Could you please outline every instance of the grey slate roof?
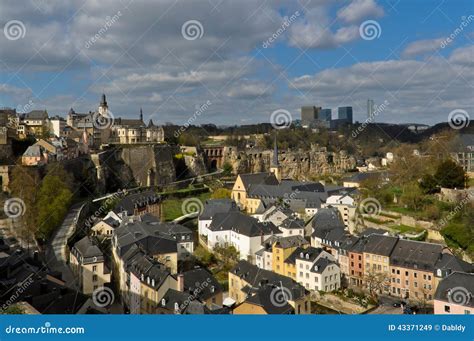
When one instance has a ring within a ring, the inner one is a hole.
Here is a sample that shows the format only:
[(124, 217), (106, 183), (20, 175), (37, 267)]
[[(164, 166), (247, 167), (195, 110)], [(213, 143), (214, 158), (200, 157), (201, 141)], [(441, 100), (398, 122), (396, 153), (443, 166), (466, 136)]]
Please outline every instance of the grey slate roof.
[(468, 307), (474, 307), (474, 274), (470, 274), (462, 272), (454, 272), (442, 280), (439, 284), (436, 291), (434, 299), (440, 301), (456, 303)]
[(237, 212), (239, 210), (236, 203), (231, 199), (210, 199), (205, 202), (203, 210), (199, 217), (199, 220), (210, 220), (217, 213), (227, 213), (233, 211)]
[(306, 261), (313, 262), (323, 251), (323, 249), (321, 248), (308, 247), (308, 248), (299, 247), (293, 251), (286, 259), (285, 262), (289, 264), (294, 264), (296, 263), (296, 259), (301, 259)]
[(474, 264), (469, 263), (464, 261), (460, 259), (455, 256), (448, 253), (442, 253), (435, 265), (435, 269), (439, 269), (448, 274), (452, 272), (463, 272), (470, 273), (474, 272)]
[(261, 173), (256, 173), (240, 174), (240, 177), (242, 181), (246, 191), (248, 191), (250, 186), (253, 185), (265, 184), (268, 185), (278, 185), (278, 181), (274, 174), (270, 173), (263, 172)]
[(48, 118), (48, 114), (47, 113), (45, 110), (33, 110), (32, 112), (26, 113), (25, 118), (31, 120), (44, 120)]
[(305, 225), (304, 220), (296, 218), (288, 218), (284, 220), (280, 226), (281, 227), (288, 229), (304, 229)]
[(146, 124), (140, 119), (130, 119), (116, 118), (114, 121), (114, 125), (119, 126), (121, 126), (133, 128), (145, 128), (146, 126)]
[(391, 264), (397, 266), (426, 271), (434, 271), (435, 265), (441, 257), (441, 253), (443, 249), (442, 245), (423, 242), (400, 239), (396, 243), (390, 258)]
[(98, 246), (93, 243), (90, 237), (86, 236), (74, 244), (72, 252), (78, 251), (76, 252), (83, 257), (82, 263), (95, 262), (99, 261), (103, 261), (103, 255), (102, 251), (98, 247)]
[(364, 248), (364, 252), (389, 257), (397, 244), (398, 239), (397, 237), (387, 236), (375, 234), (371, 234), (373, 235), (368, 236)]
[(39, 157), (42, 155), (41, 148), (41, 147), (42, 146), (34, 144), (36, 145), (29, 146), (23, 154), (23, 156), (28, 157)]
[(270, 284), (266, 284), (259, 288), (250, 296), (246, 298), (245, 302), (251, 303), (259, 306), (263, 308), (267, 314), (290, 314), (294, 312), (293, 307), (289, 303), (284, 301), (280, 302), (276, 305), (272, 302), (276, 296), (276, 291), (282, 291), (283, 296), (283, 289), (276, 285)]
[(341, 240), (346, 233), (345, 228), (346, 228), (340, 217), (339, 211), (336, 208), (330, 207), (319, 209), (312, 219), (311, 223), (314, 230), (312, 236), (322, 239), (332, 241), (337, 241)]
[(135, 222), (122, 225), (114, 230), (114, 236), (117, 240), (116, 244), (119, 255), (123, 255), (135, 244), (145, 251), (146, 253), (154, 255), (177, 252), (177, 240), (171, 236), (165, 234), (161, 231), (159, 226), (143, 222)]
[(133, 215), (135, 208), (145, 207), (146, 205), (158, 203), (161, 201), (161, 197), (151, 190), (147, 191), (141, 192), (140, 193), (130, 194), (124, 197), (118, 202), (113, 211), (118, 214), (126, 210), (128, 216)]
[(331, 265), (336, 265), (337, 267), (337, 263), (326, 258), (322, 257), (321, 257), (313, 264), (310, 270), (311, 272), (320, 274), (324, 272), (327, 267)]
[(253, 289), (257, 289), (261, 286), (267, 284), (271, 284), (284, 287), (290, 291), (293, 299), (294, 300), (300, 299), (308, 294), (304, 287), (290, 278), (267, 270), (261, 269), (245, 260), (240, 260), (230, 271), (241, 278), (250, 285)]
[(206, 307), (207, 306), (198, 300), (200, 299), (192, 299), (191, 294), (185, 292), (181, 292), (173, 289), (168, 289), (160, 302), (159, 301), (158, 307), (169, 310), (171, 312), (176, 312), (176, 305), (178, 309), (177, 313), (184, 314), (209, 314), (212, 312)]
[(263, 235), (276, 234), (282, 233), (272, 222), (267, 222), (263, 223), (254, 218), (239, 212), (230, 212), (228, 213), (219, 213), (215, 214), (211, 223), (209, 226), (209, 230), (213, 231), (230, 230), (243, 235), (251, 237)]
[(274, 244), (282, 248), (298, 247), (303, 245), (307, 245), (310, 243), (300, 235), (294, 235), (296, 236), (278, 237), (274, 239), (276, 239)]
[(189, 292), (193, 294), (203, 300), (206, 300), (222, 292), (223, 292), (223, 288), (211, 273), (207, 269), (203, 268), (198, 268), (187, 271), (183, 273), (184, 279), (184, 289)]
[(165, 268), (165, 266), (152, 258), (148, 256), (141, 256), (143, 257), (138, 257), (131, 262), (130, 266), (130, 270), (134, 275), (145, 283), (150, 287), (157, 289), (161, 287), (161, 286), (170, 274)]

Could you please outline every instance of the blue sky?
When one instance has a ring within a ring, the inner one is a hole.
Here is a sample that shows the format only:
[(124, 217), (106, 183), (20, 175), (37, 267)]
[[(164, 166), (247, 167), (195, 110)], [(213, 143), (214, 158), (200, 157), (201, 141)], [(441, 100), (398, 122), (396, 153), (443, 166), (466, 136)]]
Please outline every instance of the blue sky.
[[(289, 110), (294, 119), (299, 118), (299, 109), (303, 104), (334, 108), (349, 105), (354, 106), (355, 120), (364, 121), (366, 114), (366, 100), (373, 98), (376, 104), (389, 103), (375, 120), (382, 122), (415, 122), (432, 124), (445, 121), (452, 110), (463, 109), (473, 116), (474, 2), (466, 0), (453, 1), (404, 0), (396, 1), (354, 0), (350, 1), (324, 0), (233, 1), (207, 0), (197, 1), (145, 0), (59, 1), (30, 0), (28, 5), (19, 6), (17, 1), (6, 0), (0, 4), (0, 23), (4, 29), (0, 37), (0, 106), (14, 107), (20, 110), (47, 109), (51, 115), (65, 115), (71, 106), (78, 112), (96, 110), (101, 92), (106, 93), (111, 111), (116, 116), (137, 117), (142, 106), (146, 118), (158, 123), (172, 122), (183, 125), (192, 115), (197, 106), (208, 101), (212, 103), (207, 110), (198, 116), (195, 123), (238, 124), (268, 122), (272, 112), (279, 109)], [(362, 37), (360, 29), (375, 22), (375, 37)], [(182, 28), (197, 22), (197, 36), (185, 36)], [(445, 42), (450, 35), (455, 35), (451, 42)], [(263, 46), (273, 36), (275, 41)]]

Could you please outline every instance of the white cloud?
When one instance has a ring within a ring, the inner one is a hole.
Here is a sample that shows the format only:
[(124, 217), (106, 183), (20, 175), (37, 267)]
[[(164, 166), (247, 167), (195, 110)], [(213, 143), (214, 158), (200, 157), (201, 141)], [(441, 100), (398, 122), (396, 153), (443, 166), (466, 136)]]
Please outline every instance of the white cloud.
[(376, 18), (384, 16), (384, 11), (382, 7), (378, 5), (374, 0), (353, 0), (349, 5), (341, 9), (337, 13), (337, 17), (343, 21), (347, 23), (356, 23), (366, 18)]
[(428, 53), (432, 53), (440, 49), (441, 49), (441, 44), (444, 40), (442, 37), (437, 39), (419, 40), (411, 43), (406, 46), (402, 53), (402, 57), (412, 57)]
[(265, 97), (270, 95), (274, 91), (274, 87), (270, 85), (266, 84), (262, 82), (243, 82), (239, 84), (236, 84), (230, 88), (227, 94), (230, 97), (241, 99), (254, 99), (260, 97)]

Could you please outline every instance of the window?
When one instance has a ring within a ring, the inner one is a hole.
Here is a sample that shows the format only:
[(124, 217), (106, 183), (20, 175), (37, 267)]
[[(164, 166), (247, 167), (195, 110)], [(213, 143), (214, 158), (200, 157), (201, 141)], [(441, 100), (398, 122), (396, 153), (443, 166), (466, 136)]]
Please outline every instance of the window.
[(405, 276), (409, 276), (409, 274), (407, 270), (405, 273)]
[(470, 314), (470, 310), (464, 310), (464, 314), (469, 315)]
[(449, 313), (450, 313), (450, 306), (446, 305), (445, 304), (444, 311), (444, 312)]
[(92, 277), (92, 281), (95, 282), (97, 282), (98, 278), (98, 276), (97, 275), (93, 275)]
[(97, 272), (97, 265), (93, 265), (92, 270), (93, 272)]

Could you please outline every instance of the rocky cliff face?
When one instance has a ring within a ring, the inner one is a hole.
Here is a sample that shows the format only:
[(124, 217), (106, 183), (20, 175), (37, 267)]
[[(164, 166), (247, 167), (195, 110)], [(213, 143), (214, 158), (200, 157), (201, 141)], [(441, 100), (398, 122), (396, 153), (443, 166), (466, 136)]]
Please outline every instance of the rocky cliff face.
[(173, 157), (176, 152), (173, 147), (162, 145), (128, 145), (126, 146), (118, 146), (97, 154), (91, 156), (96, 168), (98, 180), (109, 190), (114, 190), (136, 186), (150, 186), (167, 184), (176, 180), (176, 171)]
[[(313, 147), (309, 150), (289, 150), (280, 152), (278, 157), (282, 172), (282, 176), (286, 178), (302, 179), (306, 179), (312, 176), (340, 173), (344, 172), (355, 167), (356, 161), (354, 157), (348, 155), (345, 151), (335, 152), (329, 152), (324, 148)], [(269, 171), (273, 155), (273, 151), (269, 150), (259, 150), (253, 149), (242, 151), (238, 151), (234, 148), (226, 148), (224, 155), (225, 162), (229, 162), (232, 166), (235, 174)]]

